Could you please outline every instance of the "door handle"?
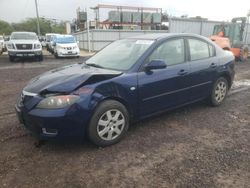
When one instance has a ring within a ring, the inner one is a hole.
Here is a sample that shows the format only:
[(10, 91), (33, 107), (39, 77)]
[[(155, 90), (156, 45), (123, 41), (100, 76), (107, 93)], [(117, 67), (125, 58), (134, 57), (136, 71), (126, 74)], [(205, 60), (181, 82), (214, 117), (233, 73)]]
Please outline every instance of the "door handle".
[(189, 73), (187, 72), (189, 71), (187, 71), (183, 69), (181, 69), (178, 73), (178, 75), (183, 76)]
[(217, 64), (215, 63), (211, 63), (210, 67), (213, 68), (217, 67)]

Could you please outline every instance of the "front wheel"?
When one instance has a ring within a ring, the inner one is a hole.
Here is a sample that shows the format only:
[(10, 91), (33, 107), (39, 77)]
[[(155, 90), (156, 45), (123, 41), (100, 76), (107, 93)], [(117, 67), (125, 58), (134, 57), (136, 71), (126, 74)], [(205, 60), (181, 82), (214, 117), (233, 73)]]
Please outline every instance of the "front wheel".
[(54, 56), (57, 60), (59, 57), (57, 53), (55, 51)]
[(41, 56), (38, 56), (38, 61), (43, 61), (43, 55), (39, 55)]
[(91, 119), (88, 130), (88, 134), (90, 141), (94, 143), (95, 145), (103, 147), (106, 146), (112, 145), (119, 142), (125, 134), (127, 132), (129, 125), (129, 116), (127, 110), (124, 105), (116, 101), (112, 100), (108, 100), (103, 102), (102, 102), (96, 110)]
[(15, 57), (11, 56), (9, 56), (9, 58), (10, 62), (14, 62), (15, 61)]
[(221, 78), (218, 78), (215, 82), (213, 86), (212, 92), (209, 98), (210, 100), (211, 105), (214, 106), (218, 106), (225, 100), (228, 90), (229, 86), (228, 88), (228, 81), (223, 77), (219, 77)]

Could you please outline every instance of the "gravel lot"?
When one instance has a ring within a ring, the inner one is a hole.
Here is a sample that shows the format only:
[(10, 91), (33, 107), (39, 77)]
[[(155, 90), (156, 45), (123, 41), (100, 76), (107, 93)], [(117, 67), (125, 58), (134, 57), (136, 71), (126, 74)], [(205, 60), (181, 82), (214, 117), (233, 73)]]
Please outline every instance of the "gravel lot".
[(14, 104), (18, 94), (31, 78), (53, 68), (81, 61), (83, 59), (55, 59), (51, 56), (46, 56), (44, 62), (20, 62), (10, 63), (6, 55), (2, 55), (0, 59), (0, 100), (0, 187), (63, 187), (67, 188), (72, 187), (175, 187), (250, 187), (250, 83), (250, 61), (246, 63), (236, 63), (236, 81), (225, 103), (221, 106), (216, 108), (210, 107), (203, 103), (196, 104), (157, 116), (135, 124), (131, 126), (127, 135), (123, 141), (113, 146), (105, 148), (98, 148), (87, 142), (83, 143), (55, 143), (47, 142), (39, 148), (34, 146), (35, 139), (18, 122), (14, 112)]

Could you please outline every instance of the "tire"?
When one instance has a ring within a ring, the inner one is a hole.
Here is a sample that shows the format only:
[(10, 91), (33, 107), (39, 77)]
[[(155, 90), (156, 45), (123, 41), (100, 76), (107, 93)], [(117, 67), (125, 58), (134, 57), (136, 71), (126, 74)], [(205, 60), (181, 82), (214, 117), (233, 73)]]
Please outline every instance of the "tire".
[(239, 60), (243, 62), (245, 62), (248, 58), (248, 56), (249, 50), (247, 46), (243, 46), (240, 50), (240, 55)]
[(212, 106), (218, 106), (222, 104), (225, 99), (228, 92), (229, 87), (227, 79), (223, 78), (225, 77), (221, 77), (217, 79), (214, 83), (211, 94), (210, 93), (209, 101)]
[(97, 107), (91, 119), (88, 129), (88, 134), (89, 140), (93, 143), (98, 146), (103, 147), (115, 144), (119, 142), (125, 135), (128, 129), (129, 125), (129, 115), (127, 110), (125, 106), (118, 102), (114, 100), (108, 100), (103, 102)]
[(57, 60), (59, 57), (57, 53), (54, 53), (54, 56)]
[(38, 56), (38, 61), (43, 61), (43, 55), (39, 55), (41, 56)]
[(15, 61), (15, 57), (11, 56), (9, 56), (9, 58), (10, 62), (14, 62)]

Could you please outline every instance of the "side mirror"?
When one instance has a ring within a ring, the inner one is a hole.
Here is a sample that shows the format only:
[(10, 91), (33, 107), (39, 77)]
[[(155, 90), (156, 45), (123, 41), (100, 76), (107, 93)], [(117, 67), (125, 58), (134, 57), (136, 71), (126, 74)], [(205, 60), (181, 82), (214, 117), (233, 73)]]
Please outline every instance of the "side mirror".
[(162, 60), (158, 59), (160, 60), (155, 59), (157, 60), (152, 60), (146, 65), (145, 66), (145, 70), (150, 71), (148, 70), (161, 69), (165, 69), (167, 66), (164, 60)]

